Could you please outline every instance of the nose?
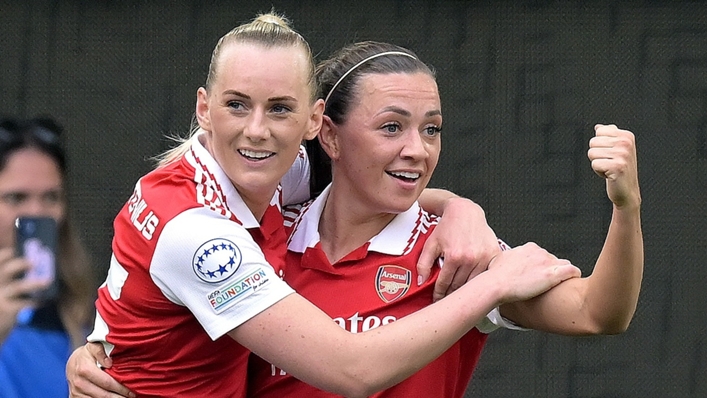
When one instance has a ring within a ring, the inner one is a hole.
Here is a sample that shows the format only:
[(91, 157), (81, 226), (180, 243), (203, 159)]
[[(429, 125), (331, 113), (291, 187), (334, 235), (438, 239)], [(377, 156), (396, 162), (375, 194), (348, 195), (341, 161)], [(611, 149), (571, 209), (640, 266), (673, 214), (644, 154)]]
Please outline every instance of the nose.
[(25, 216), (45, 216), (48, 212), (47, 207), (40, 198), (36, 197), (32, 197), (26, 201), (20, 210), (20, 213)]
[(36, 196), (34, 195), (26, 199), (18, 209), (17, 207), (17, 213), (22, 216), (41, 217), (50, 217), (57, 218), (62, 216), (63, 210), (63, 205), (61, 201), (53, 200), (49, 200), (41, 196)]
[(429, 156), (426, 146), (426, 144), (421, 136), (420, 132), (413, 130), (408, 130), (404, 135), (404, 144), (401, 153), (401, 158), (408, 158), (416, 160), (420, 160), (425, 159)]
[(262, 111), (256, 111), (252, 112), (246, 125), (244, 131), (244, 136), (250, 140), (254, 142), (261, 141), (265, 140), (270, 137), (270, 133), (269, 128), (266, 122), (266, 118)]

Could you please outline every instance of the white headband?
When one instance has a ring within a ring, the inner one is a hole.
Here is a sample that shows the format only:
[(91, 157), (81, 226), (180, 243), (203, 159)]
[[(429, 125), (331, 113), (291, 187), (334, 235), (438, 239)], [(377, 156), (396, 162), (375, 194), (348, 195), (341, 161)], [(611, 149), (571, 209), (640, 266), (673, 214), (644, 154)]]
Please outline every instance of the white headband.
[(352, 67), (338, 79), (336, 83), (334, 84), (324, 100), (325, 108), (326, 110), (326, 105), (331, 95), (336, 89), (341, 82), (352, 72), (360, 66), (368, 61), (382, 56), (389, 55), (401, 55), (409, 57), (413, 59), (417, 60), (417, 58), (409, 53), (398, 51), (386, 51), (368, 57), (359, 62)]

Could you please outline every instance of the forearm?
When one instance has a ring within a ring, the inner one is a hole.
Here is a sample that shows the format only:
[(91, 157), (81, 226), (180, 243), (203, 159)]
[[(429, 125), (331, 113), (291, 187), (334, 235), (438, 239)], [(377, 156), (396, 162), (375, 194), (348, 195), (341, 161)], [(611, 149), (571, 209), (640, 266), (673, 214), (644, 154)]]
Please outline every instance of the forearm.
[[(445, 298), (415, 313), (390, 324), (391, 329), (397, 328), (388, 338), (381, 339), (382, 331), (373, 330), (365, 336), (369, 340), (358, 343), (364, 348), (379, 345), (378, 349), (372, 351), (372, 357), (361, 361), (358, 365), (367, 374), (374, 391), (391, 386), (405, 379), (438, 357), (483, 319), (494, 308), (500, 304), (500, 295), (487, 274), (482, 273), (464, 286)], [(397, 370), (390, 368), (389, 358), (395, 358), (407, 366)], [(370, 367), (374, 363), (377, 367)]]
[(644, 258), (644, 250), (640, 214), (640, 208), (620, 210), (615, 208), (605, 243), (597, 261), (594, 272), (588, 278), (589, 282), (586, 300), (589, 314), (601, 328), (602, 333), (616, 333), (623, 332), (628, 326), (635, 312), (642, 281)]
[[(452, 192), (445, 189), (425, 188), (418, 199), (421, 207), (426, 211), (432, 214), (438, 215), (442, 215), (446, 207), (450, 202), (450, 199), (457, 199), (464, 200), (464, 199)], [(480, 206), (477, 205), (478, 209), (483, 212)], [(471, 200), (465, 199), (471, 202)]]
[[(18, 313), (22, 307), (23, 302), (11, 299), (6, 299), (4, 300), (0, 299), (0, 346), (2, 346), (16, 325)], [(0, 286), (0, 292), (3, 291), (2, 286)], [(4, 286), (7, 290), (10, 287)]]
[(642, 279), (644, 257), (640, 215), (641, 196), (639, 188), (635, 138), (632, 132), (619, 129), (614, 125), (595, 125), (596, 135), (591, 141), (588, 155), (591, 160), (594, 171), (605, 178), (607, 195), (614, 205), (612, 217), (604, 246), (600, 254), (592, 274), (588, 279), (586, 293), (583, 299), (587, 308), (586, 312), (597, 328), (596, 332), (610, 334), (623, 332), (628, 326), (635, 311)]
[[(325, 314), (299, 296), (291, 295), (232, 332), (231, 336), (260, 356), (298, 378), (319, 388), (348, 396), (366, 396), (396, 384), (413, 374), (440, 355), (460, 338), (498, 304), (499, 289), (492, 286), (492, 278), (482, 275), (445, 299), (390, 324), (360, 334), (352, 334), (339, 327)], [(269, 336), (268, 342), (263, 342), (262, 335)], [(282, 331), (282, 324), (289, 325), (286, 331)]]

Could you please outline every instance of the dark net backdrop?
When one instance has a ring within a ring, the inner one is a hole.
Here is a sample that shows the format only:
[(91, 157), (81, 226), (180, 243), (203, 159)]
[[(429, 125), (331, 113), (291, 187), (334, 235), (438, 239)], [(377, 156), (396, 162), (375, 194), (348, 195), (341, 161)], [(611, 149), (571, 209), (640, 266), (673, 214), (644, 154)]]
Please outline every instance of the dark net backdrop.
[(594, 123), (613, 123), (636, 132), (642, 188), (646, 262), (643, 289), (634, 322), (625, 334), (611, 337), (567, 338), (535, 332), (493, 332), (468, 391), (468, 397), (707, 397), (707, 242), (704, 235), (707, 216), (707, 4), (699, 1), (371, 1), (336, 2), (332, 1), (16, 1), (0, 0), (0, 113), (21, 116), (52, 114), (65, 126), (70, 158), (70, 197), (84, 237), (103, 276), (109, 262), (112, 218), (128, 197), (137, 178), (153, 167), (150, 158), (169, 147), (167, 135), (188, 131), (197, 87), (204, 82), (211, 51), (218, 38), (234, 26), (274, 7), (290, 17), (321, 58), (342, 45), (364, 39), (389, 41), (411, 48), (437, 69), (445, 119), (442, 158), (432, 185), (447, 188), (478, 201), (486, 210), (488, 220), (499, 236), (514, 246), (532, 240), (589, 271), (601, 248), (611, 211), (602, 180), (592, 173), (585, 153)]

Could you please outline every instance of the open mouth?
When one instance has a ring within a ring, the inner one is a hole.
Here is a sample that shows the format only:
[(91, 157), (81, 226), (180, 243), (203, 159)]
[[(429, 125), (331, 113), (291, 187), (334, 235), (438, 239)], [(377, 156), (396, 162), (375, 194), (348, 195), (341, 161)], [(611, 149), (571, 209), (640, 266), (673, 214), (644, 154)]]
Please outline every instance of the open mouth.
[(275, 155), (275, 152), (263, 151), (256, 151), (243, 149), (239, 149), (238, 152), (240, 155), (250, 160), (261, 160), (266, 159)]
[(408, 172), (385, 172), (389, 175), (395, 178), (402, 180), (406, 182), (414, 182), (420, 178), (420, 173)]

